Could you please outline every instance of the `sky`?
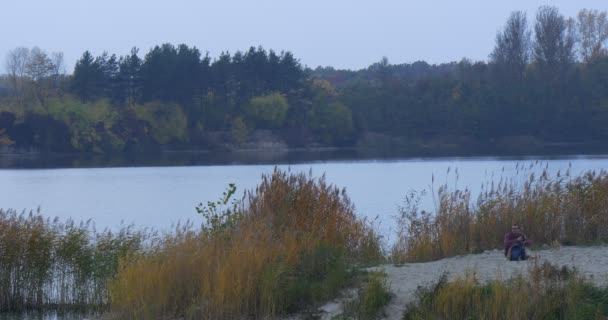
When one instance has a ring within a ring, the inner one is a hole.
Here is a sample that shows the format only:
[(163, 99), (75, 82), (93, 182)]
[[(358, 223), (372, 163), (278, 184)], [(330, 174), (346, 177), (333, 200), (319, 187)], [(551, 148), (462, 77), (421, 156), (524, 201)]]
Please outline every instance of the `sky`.
[(49, 52), (60, 51), (64, 53), (68, 71), (72, 71), (75, 62), (86, 49), (97, 55), (105, 51), (119, 55), (127, 54), (133, 46), (139, 47), (141, 56), (155, 45), (165, 43), (192, 45), (216, 58), (222, 51), (233, 52), (260, 45), (267, 49), (291, 51), (305, 65), (310, 67), (327, 66), (343, 69), (357, 69), (364, 68), (386, 56), (391, 63), (409, 63), (422, 60), (432, 63), (448, 62), (468, 58), (474, 60), (486, 60), (493, 47), (496, 34), (513, 10), (526, 11), (531, 22), (537, 9), (540, 5), (554, 5), (566, 16), (574, 16), (583, 8), (608, 10), (608, 0), (558, 0), (554, 1), (522, 0), (495, 1), (491, 0), (373, 0), (224, 0), (220, 1), (190, 0), (52, 0), (2, 0), (0, 12), (0, 72), (4, 71), (6, 52), (20, 46), (37, 46)]

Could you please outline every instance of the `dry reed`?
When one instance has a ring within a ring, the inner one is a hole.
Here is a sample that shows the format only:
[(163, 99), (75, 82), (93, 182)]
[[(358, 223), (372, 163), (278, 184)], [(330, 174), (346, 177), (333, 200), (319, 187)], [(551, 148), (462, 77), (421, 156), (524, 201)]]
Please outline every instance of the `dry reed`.
[[(348, 282), (351, 265), (381, 259), (381, 252), (378, 238), (369, 225), (355, 215), (353, 207), (344, 192), (326, 183), (324, 178), (315, 179), (303, 174), (291, 174), (275, 170), (273, 174), (263, 176), (260, 185), (253, 191), (248, 193), (242, 205), (233, 207), (229, 213), (214, 214), (214, 209), (200, 212), (212, 212), (213, 223), (221, 227), (204, 227), (200, 230), (182, 229), (167, 237), (156, 250), (122, 260), (119, 272), (111, 287), (112, 309), (118, 317), (128, 319), (174, 318), (197, 319), (230, 319), (270, 317), (297, 310), (331, 297)], [(229, 224), (221, 224), (222, 218), (233, 214), (239, 219), (226, 219)]]
[(527, 275), (520, 274), (505, 281), (494, 280), (481, 285), (476, 279), (473, 272), (464, 277), (448, 283), (445, 273), (438, 282), (426, 288), (419, 289), (417, 300), (407, 307), (404, 319), (409, 320), (436, 319), (486, 319), (490, 320), (509, 319), (605, 319), (608, 314), (608, 288), (595, 287), (577, 274), (576, 270), (565, 267), (558, 268), (546, 262), (542, 265), (536, 264)]
[[(412, 193), (406, 197), (406, 205), (402, 207), (397, 223), (400, 228), (397, 240), (392, 249), (392, 260), (396, 262), (417, 261), (428, 261), (461, 254), (475, 253), (488, 249), (501, 248), (504, 235), (514, 221), (523, 225), (528, 236), (538, 244), (550, 244), (558, 242), (565, 245), (604, 243), (608, 242), (608, 178), (606, 171), (589, 171), (578, 177), (571, 178), (569, 173), (550, 176), (546, 168), (538, 175), (524, 171), (519, 171), (519, 175), (508, 180), (503, 179), (497, 183), (492, 182), (485, 184), (476, 202), (471, 201), (471, 192), (467, 189), (450, 191), (446, 185), (441, 186), (435, 194), (437, 205), (435, 211), (428, 211), (418, 208), (420, 194)], [(522, 184), (516, 181), (523, 175), (529, 175)]]

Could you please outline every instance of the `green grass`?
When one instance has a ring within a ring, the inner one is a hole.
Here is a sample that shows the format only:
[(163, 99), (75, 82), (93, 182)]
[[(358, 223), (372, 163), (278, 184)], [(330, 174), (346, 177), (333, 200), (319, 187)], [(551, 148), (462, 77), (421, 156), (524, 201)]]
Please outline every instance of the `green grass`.
[(490, 320), (507, 319), (606, 319), (608, 315), (608, 287), (599, 287), (595, 286), (579, 275), (576, 270), (565, 267), (559, 268), (546, 263), (542, 265), (537, 265), (526, 275), (518, 275), (506, 281), (492, 281), (485, 283), (480, 283), (471, 275), (448, 282), (445, 274), (435, 283), (428, 287), (419, 289), (416, 301), (408, 306), (404, 315), (403, 320), (440, 319), (486, 319)]
[(357, 296), (355, 300), (346, 303), (343, 314), (334, 318), (339, 319), (346, 319), (369, 320), (378, 319), (382, 317), (382, 312), (385, 306), (389, 303), (392, 296), (386, 273), (382, 271), (363, 271), (358, 273), (356, 280), (357, 284)]
[(136, 231), (131, 227), (125, 227), (117, 232), (106, 230), (97, 233), (90, 223), (77, 224), (70, 220), (62, 222), (57, 219), (52, 220), (34, 212), (26, 213), (0, 209), (0, 312), (39, 309), (101, 310), (109, 306), (108, 281), (118, 272), (118, 262), (120, 258), (142, 250), (147, 234)]

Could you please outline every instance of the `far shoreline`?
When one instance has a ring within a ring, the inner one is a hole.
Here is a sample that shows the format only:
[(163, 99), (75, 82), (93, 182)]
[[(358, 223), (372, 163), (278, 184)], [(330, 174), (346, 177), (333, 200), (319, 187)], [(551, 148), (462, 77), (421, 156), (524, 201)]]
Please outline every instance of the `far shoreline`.
[(485, 144), (460, 145), (452, 144), (403, 147), (393, 148), (324, 147), (268, 148), (237, 148), (220, 150), (204, 149), (168, 149), (106, 153), (90, 153), (78, 152), (62, 153), (34, 150), (19, 150), (8, 148), (0, 148), (0, 169), (37, 169), (82, 168), (133, 167), (228, 165), (249, 165), (292, 164), (316, 162), (390, 161), (457, 159), (530, 159), (597, 158), (608, 157), (608, 146), (598, 143), (551, 143), (513, 146), (496, 144), (491, 146)]

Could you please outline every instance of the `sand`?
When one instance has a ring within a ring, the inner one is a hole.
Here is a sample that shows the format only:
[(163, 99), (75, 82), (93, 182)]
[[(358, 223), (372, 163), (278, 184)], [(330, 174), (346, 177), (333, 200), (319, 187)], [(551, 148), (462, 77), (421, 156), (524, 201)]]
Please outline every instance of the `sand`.
[[(505, 259), (502, 251), (494, 250), (478, 254), (461, 256), (443, 259), (438, 261), (422, 263), (409, 263), (398, 266), (392, 265), (382, 265), (370, 269), (375, 270), (385, 270), (391, 290), (394, 296), (384, 311), (384, 319), (397, 320), (402, 318), (406, 305), (415, 299), (415, 293), (418, 286), (425, 286), (436, 281), (444, 271), (450, 271), (450, 279), (461, 276), (471, 271), (475, 272), (477, 279), (482, 282), (499, 278), (506, 279), (517, 273), (525, 273), (535, 263), (531, 261), (510, 262)], [(535, 256), (540, 263), (547, 261), (554, 265), (575, 267), (597, 285), (608, 285), (608, 246), (595, 246), (593, 247), (565, 247), (534, 251), (527, 250), (531, 256)], [(345, 303), (353, 299), (352, 290), (339, 298), (328, 303), (320, 309), (321, 319), (331, 319), (341, 314)]]

